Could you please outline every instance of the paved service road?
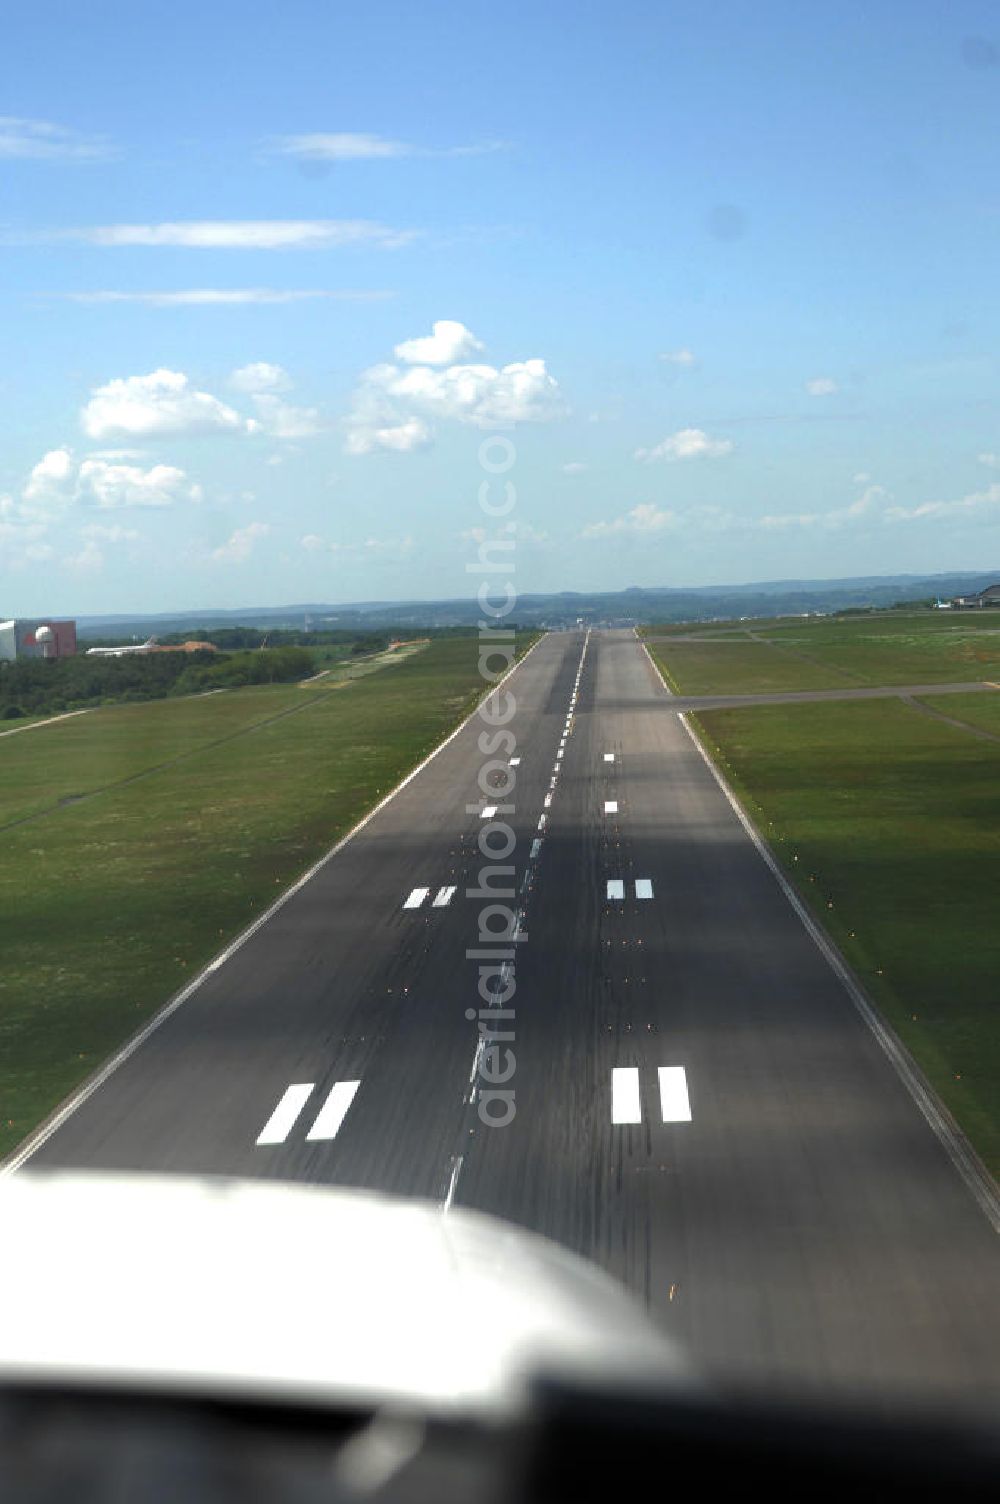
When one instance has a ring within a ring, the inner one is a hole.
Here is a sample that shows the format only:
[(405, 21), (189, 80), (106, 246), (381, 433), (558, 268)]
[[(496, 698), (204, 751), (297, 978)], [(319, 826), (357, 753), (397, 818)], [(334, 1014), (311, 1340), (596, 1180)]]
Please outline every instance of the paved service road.
[(505, 1128), (484, 1126), (470, 1080), (477, 1054), (478, 961), (468, 959), (486, 901), (465, 896), (482, 870), (477, 717), (217, 969), (38, 1147), (27, 1164), (231, 1173), (366, 1186), (480, 1208), (536, 1229), (593, 1258), (626, 1281), (707, 1372), (748, 1382), (921, 1393), (966, 1401), (1000, 1399), (1000, 1244), (990, 1222), (740, 823), (633, 633), (550, 634), (510, 678), (516, 697), (515, 883), (522, 915), (511, 998), (516, 1116)]

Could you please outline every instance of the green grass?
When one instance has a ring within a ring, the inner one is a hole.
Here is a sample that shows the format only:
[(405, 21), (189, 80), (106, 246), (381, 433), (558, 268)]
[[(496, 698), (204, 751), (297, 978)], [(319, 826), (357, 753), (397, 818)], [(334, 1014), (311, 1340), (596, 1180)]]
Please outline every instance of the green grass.
[(844, 687), (976, 681), (1000, 678), (1000, 613), (988, 612), (955, 616), (927, 611), (844, 618), (824, 618), (744, 624), (742, 642), (730, 635), (703, 642), (678, 642), (656, 628), (647, 629), (646, 638), (668, 680), (678, 692), (690, 694), (776, 692)]
[(0, 909), (5, 919), (0, 978), (0, 1153), (8, 1152), (46, 1113), (359, 818), (472, 709), (484, 686), (478, 672), (478, 641), (471, 637), (440, 639), (393, 667), (332, 692), (324, 687), (262, 686), (205, 697), (106, 709), (0, 743)]
[[(705, 713), (696, 718), (705, 740), (794, 883), (840, 947), (882, 1013), (895, 1028), (993, 1172), (1000, 1170), (1000, 1034), (996, 1016), (997, 978), (1000, 973), (1000, 928), (996, 921), (996, 894), (1000, 887), (1000, 747), (950, 727), (896, 700), (763, 707)], [(989, 696), (940, 696), (939, 708), (1000, 730), (1000, 704)]]

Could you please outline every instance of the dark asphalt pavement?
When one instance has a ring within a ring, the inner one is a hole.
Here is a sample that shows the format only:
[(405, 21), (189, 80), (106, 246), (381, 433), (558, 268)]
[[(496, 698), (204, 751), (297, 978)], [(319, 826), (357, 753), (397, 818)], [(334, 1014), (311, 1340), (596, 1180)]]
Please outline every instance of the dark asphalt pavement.
[[(484, 864), (477, 843), (481, 722), (475, 718), (345, 846), (216, 969), (35, 1151), (27, 1164), (236, 1174), (369, 1187), (480, 1208), (547, 1234), (618, 1274), (707, 1372), (742, 1382), (992, 1402), (1000, 1398), (1000, 1245), (994, 1230), (820, 949), (806, 930), (729, 805), (632, 632), (600, 632), (590, 635), (568, 736), (565, 727), (585, 640), (581, 632), (546, 636), (509, 680), (516, 699), (515, 883), (524, 912), (510, 998), (516, 1117), (504, 1128), (483, 1125), (470, 1081), (477, 1050), (478, 963), (469, 959), (485, 900), (465, 896)], [(286, 1092), (302, 1087), (268, 1144), (256, 1142)], [(430, 890), (416, 908), (402, 906), (418, 888)], [(608, 898), (608, 882), (622, 882), (623, 898)]]

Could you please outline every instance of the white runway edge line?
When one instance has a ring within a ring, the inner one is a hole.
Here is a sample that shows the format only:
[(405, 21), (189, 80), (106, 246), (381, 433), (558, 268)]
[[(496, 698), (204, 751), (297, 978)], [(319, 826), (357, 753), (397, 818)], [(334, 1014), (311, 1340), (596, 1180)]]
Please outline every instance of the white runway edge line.
[(612, 1068), (612, 1124), (641, 1124), (642, 1118), (638, 1068)]
[(511, 668), (480, 697), (470, 714), (391, 790), (344, 836), (279, 897), (174, 997), (170, 1000), (86, 1082), (31, 1133), (25, 1141), (0, 1167), (0, 1176), (12, 1174), (32, 1156), (63, 1124), (84, 1103), (132, 1056), (159, 1027), (193, 995), (207, 978), (220, 968), (324, 867), (448, 746), (457, 738), (479, 712), (480, 706), (518, 671), (548, 634), (543, 634)]
[(844, 987), (851, 1001), (959, 1173), (995, 1232), (1000, 1233), (1000, 1190), (955, 1121), (924, 1079), (919, 1067), (889, 1027), (878, 1015), (832, 941), (809, 912), (784, 875), (766, 843), (756, 830), (684, 715), (677, 716), (759, 854), (772, 872), (784, 895)]
[(336, 1082), (332, 1088), (312, 1127), (306, 1136), (308, 1142), (332, 1140), (336, 1135), (360, 1085), (359, 1080)]
[(277, 1145), (284, 1142), (298, 1118), (314, 1088), (314, 1083), (295, 1083), (287, 1088), (256, 1141), (257, 1146)]

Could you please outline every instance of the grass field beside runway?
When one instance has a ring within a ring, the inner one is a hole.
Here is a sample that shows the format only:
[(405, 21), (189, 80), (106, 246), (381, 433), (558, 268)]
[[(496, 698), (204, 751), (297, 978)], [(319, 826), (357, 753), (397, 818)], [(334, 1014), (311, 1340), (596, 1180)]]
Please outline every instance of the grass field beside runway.
[[(795, 885), (860, 977), (869, 995), (905, 1043), (993, 1172), (1000, 1171), (1000, 1037), (996, 1016), (1000, 950), (995, 897), (1000, 888), (1000, 745), (981, 740), (895, 700), (762, 707), (701, 713), (695, 720), (703, 739)], [(992, 696), (941, 696), (943, 710), (1000, 732), (1000, 705)]]
[(110, 708), (0, 742), (0, 909), (4, 936), (0, 964), (0, 1154), (8, 1151), (70, 1090), (379, 800), (469, 712), (482, 692), (476, 637), (441, 639), (384, 672), (367, 675), (333, 693), (324, 684), (260, 686), (205, 697)]
[[(683, 694), (752, 693), (1000, 679), (1000, 613), (893, 613), (744, 624), (742, 640), (727, 635), (708, 641), (678, 641), (654, 628), (645, 629), (645, 638), (673, 690)], [(701, 636), (699, 627), (688, 630)]]

